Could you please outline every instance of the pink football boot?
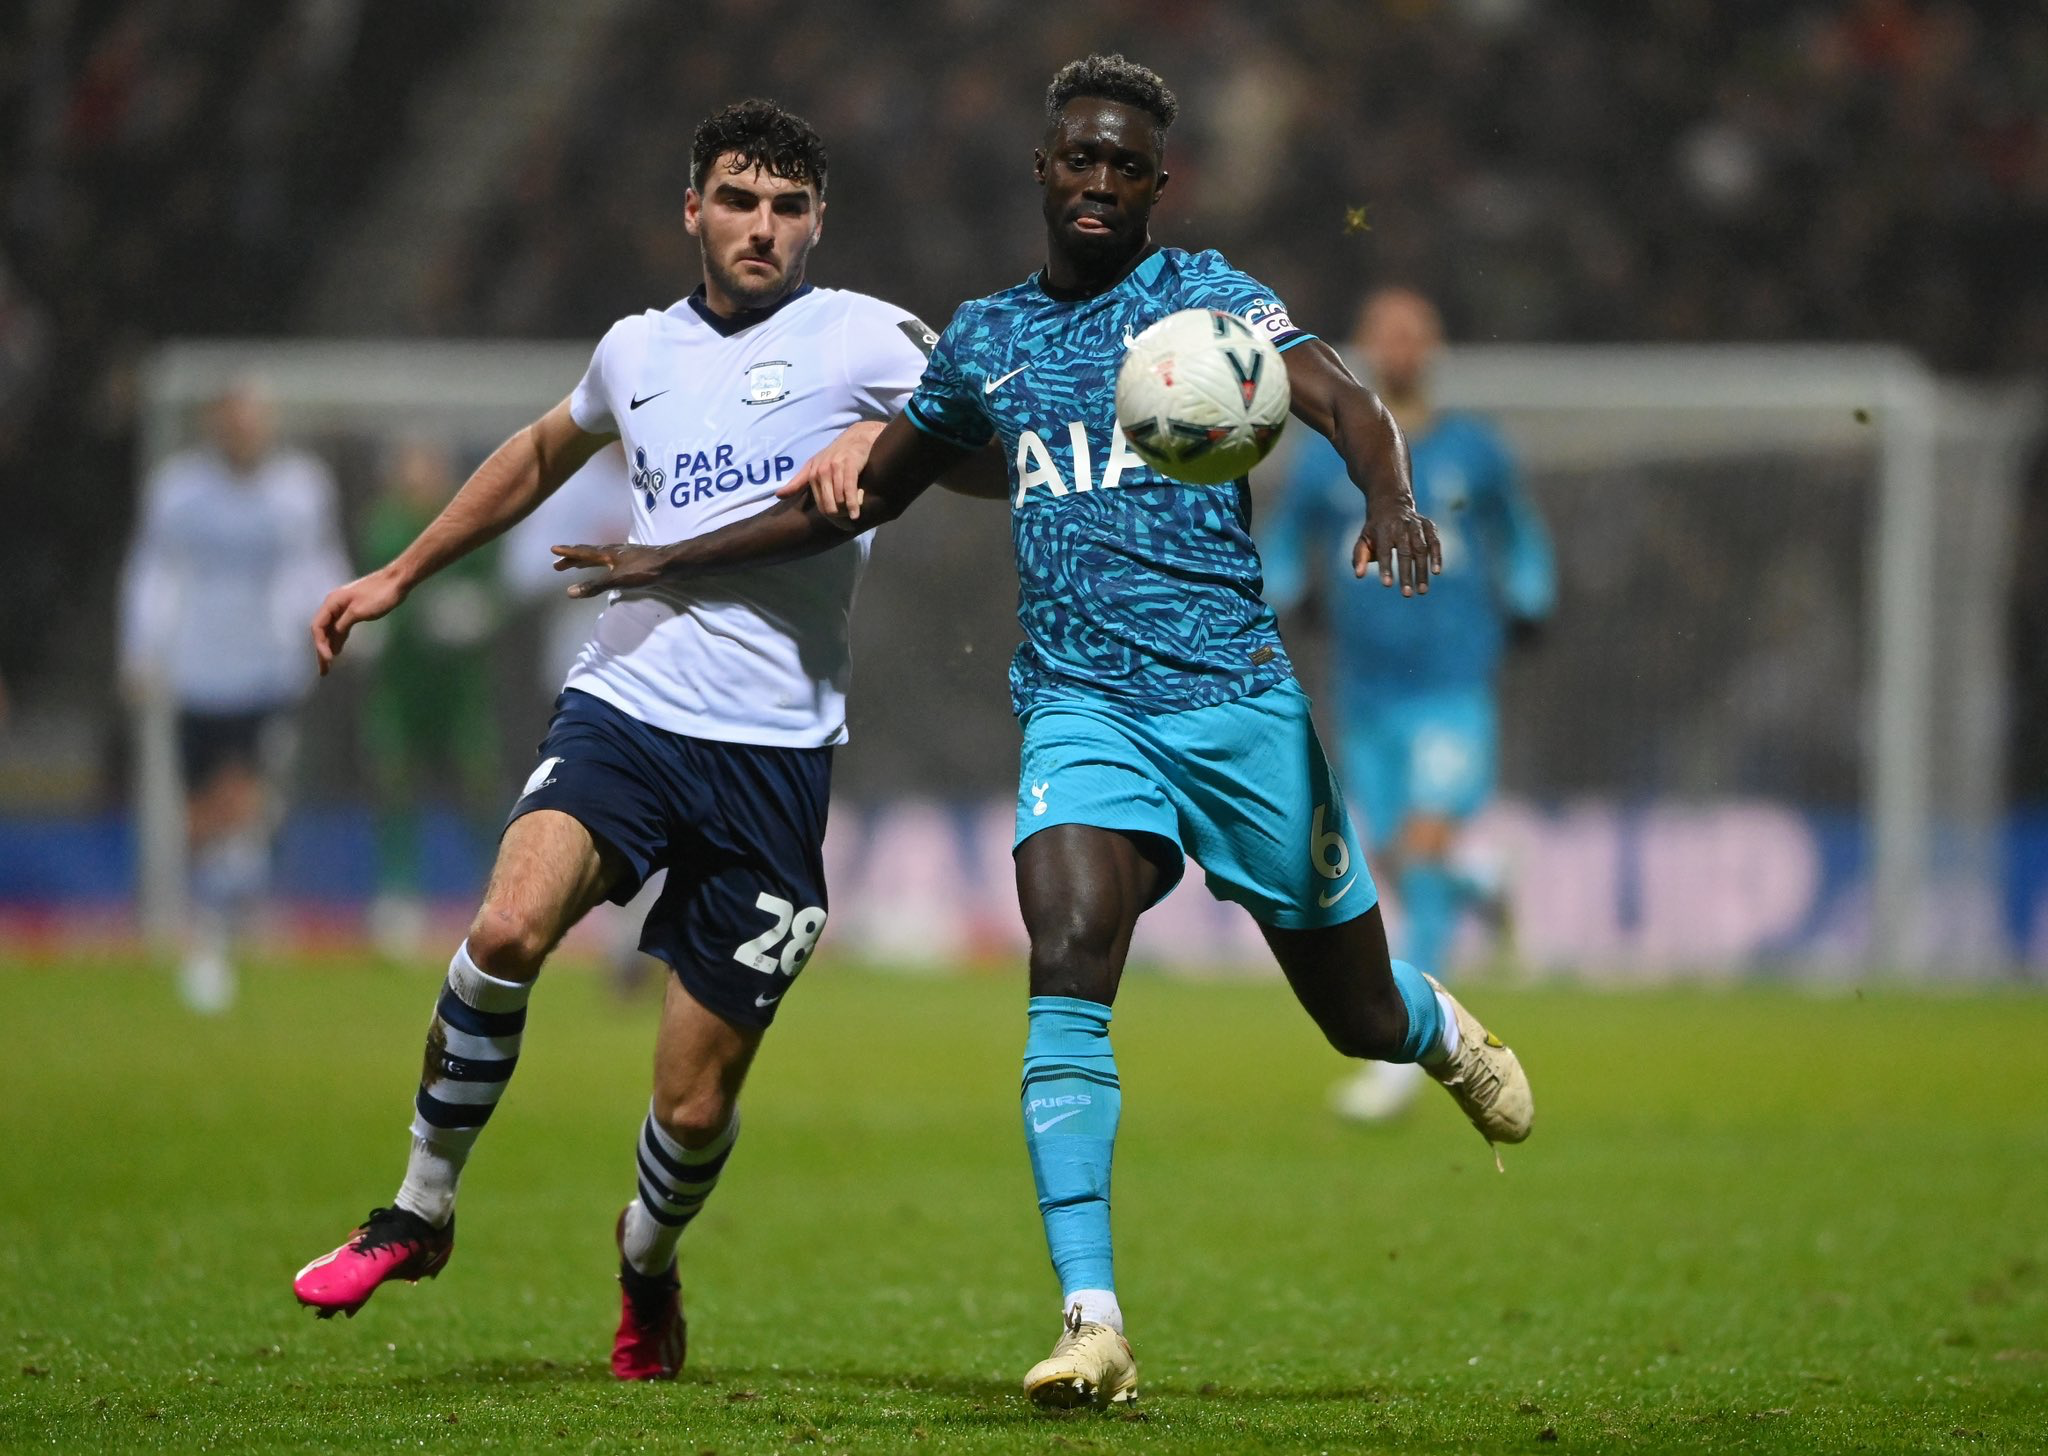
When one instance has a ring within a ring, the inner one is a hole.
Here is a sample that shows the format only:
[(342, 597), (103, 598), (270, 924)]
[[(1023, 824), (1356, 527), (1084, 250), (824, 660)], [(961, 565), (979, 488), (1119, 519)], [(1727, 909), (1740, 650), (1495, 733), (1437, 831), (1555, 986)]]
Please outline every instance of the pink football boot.
[(675, 1379), (684, 1363), (687, 1339), (686, 1322), (681, 1309), (678, 1278), (674, 1264), (660, 1276), (641, 1275), (623, 1256), (623, 1238), (626, 1214), (622, 1210), (614, 1235), (621, 1248), (619, 1280), (622, 1292), (622, 1311), (611, 1358), (611, 1372), (620, 1380)]
[(352, 1318), (382, 1283), (395, 1278), (413, 1282), (438, 1275), (452, 1253), (455, 1220), (438, 1229), (408, 1210), (377, 1207), (341, 1247), (309, 1263), (294, 1278), (295, 1297), (324, 1320), (340, 1312)]

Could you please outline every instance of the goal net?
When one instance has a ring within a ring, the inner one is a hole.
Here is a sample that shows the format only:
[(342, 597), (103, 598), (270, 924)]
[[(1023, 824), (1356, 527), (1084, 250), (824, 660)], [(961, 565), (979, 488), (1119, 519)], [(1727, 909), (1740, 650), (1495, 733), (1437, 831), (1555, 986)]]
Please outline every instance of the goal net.
[[(2032, 392), (1945, 384), (1900, 351), (1858, 348), (1470, 348), (1451, 354), (1439, 378), (1442, 403), (1491, 415), (1507, 435), (1558, 546), (1561, 607), (1539, 647), (1509, 661), (1503, 681), (1501, 797), (1470, 829), (1462, 852), (1493, 860), (1509, 875), (1520, 964), (1532, 974), (1981, 974), (2015, 964), (2042, 936), (2035, 887), (2011, 883), (2003, 858), (2004, 627), (2017, 482), (2042, 410)], [(853, 742), (839, 757), (830, 847), (835, 949), (895, 964), (941, 966), (1021, 948), (1009, 859), (1016, 743), (1003, 672), (1017, 637), (1005, 510), (938, 494), (882, 534), (857, 614)], [(568, 391), (588, 360), (584, 347), (554, 343), (235, 343), (168, 345), (145, 372), (144, 469), (194, 436), (198, 407), (236, 377), (261, 376), (277, 401), (283, 432), (333, 465), (352, 521), (366, 511), (395, 440), (433, 438), (466, 466)], [(567, 649), (588, 622), (547, 573), (546, 544), (622, 530), (623, 463), (602, 455), (544, 514), (504, 543), (504, 590), (529, 606), (495, 644), (506, 801), (524, 774)], [(356, 719), (368, 667), (326, 684), (305, 722), (296, 806), (280, 850), (284, 896), (346, 922), (372, 890), (363, 808), (373, 765)], [(136, 777), (145, 922), (164, 934), (178, 923), (184, 886), (176, 757), (168, 705), (138, 711)], [(1192, 867), (1186, 883), (1142, 924), (1134, 956), (1167, 966), (1213, 970), (1268, 962), (1243, 913), (1210, 901)], [(435, 880), (442, 894), (475, 897), (488, 845), (451, 830)], [(1312, 692), (1327, 680), (1327, 658), (1313, 617), (1287, 624)]]

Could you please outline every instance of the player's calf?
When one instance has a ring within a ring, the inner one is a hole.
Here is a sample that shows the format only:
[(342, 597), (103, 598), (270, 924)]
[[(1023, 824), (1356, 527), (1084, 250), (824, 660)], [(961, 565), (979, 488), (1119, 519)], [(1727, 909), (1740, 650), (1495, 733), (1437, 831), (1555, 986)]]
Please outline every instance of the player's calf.
[(1400, 995), (1390, 989), (1385, 996), (1351, 998), (1340, 1008), (1314, 1016), (1319, 1028), (1333, 1048), (1343, 1056), (1370, 1061), (1393, 1061), (1410, 1059), (1403, 1056), (1411, 1024), (1410, 1014)]
[(1407, 1062), (1422, 1061), (1438, 1044), (1444, 1014), (1424, 976), (1411, 965), (1389, 959), (1379, 907), (1375, 906), (1365, 914), (1329, 926), (1289, 930), (1262, 924), (1261, 929), (1298, 1000), (1337, 1052), (1364, 1060)]
[(479, 968), (466, 941), (453, 958), (427, 1034), (421, 1082), (415, 1098), (412, 1148), (405, 1177), (394, 1203), (436, 1225), (452, 1220), (457, 1185), (463, 1166), (513, 1075), (519, 1058), (532, 982), (501, 979)]
[(712, 1194), (735, 1145), (741, 1125), (737, 1106), (731, 1108), (724, 1129), (710, 1142), (695, 1148), (684, 1146), (655, 1117), (652, 1108), (644, 1121), (636, 1152), (637, 1192), (622, 1220), (622, 1253), (642, 1274), (657, 1275), (672, 1265), (680, 1236)]

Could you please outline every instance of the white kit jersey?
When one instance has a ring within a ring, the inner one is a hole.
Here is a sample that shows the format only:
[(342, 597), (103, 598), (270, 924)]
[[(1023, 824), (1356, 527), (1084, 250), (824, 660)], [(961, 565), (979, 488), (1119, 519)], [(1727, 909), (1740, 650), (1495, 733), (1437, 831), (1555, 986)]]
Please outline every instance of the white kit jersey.
[[(669, 309), (622, 319), (604, 336), (569, 404), (580, 429), (621, 436), (633, 509), (632, 542), (661, 545), (697, 536), (764, 510), (798, 468), (852, 423), (887, 419), (919, 382), (933, 335), (922, 323), (898, 308), (863, 294), (805, 286), (767, 312), (723, 320), (703, 305), (702, 290)], [(808, 559), (614, 593), (566, 683), (658, 728), (708, 740), (807, 748), (845, 742), (845, 699), (850, 677), (849, 623), (853, 597), (871, 548), (869, 534)]]
[(211, 449), (199, 448), (168, 457), (144, 486), (139, 523), (124, 582), (121, 629), (123, 667), (130, 676), (163, 679), (179, 707), (200, 712), (267, 711), (289, 705), (310, 686), (313, 670), (306, 629), (323, 596), (349, 576), (349, 563), (340, 542), (335, 489), (326, 467), (307, 453), (278, 449), (244, 473)]

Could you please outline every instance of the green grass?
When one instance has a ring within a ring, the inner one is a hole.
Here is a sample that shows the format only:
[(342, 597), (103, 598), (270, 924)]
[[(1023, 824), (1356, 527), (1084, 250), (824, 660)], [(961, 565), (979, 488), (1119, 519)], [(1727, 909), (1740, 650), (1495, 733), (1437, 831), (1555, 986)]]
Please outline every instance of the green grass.
[(878, 1451), (2040, 1450), (2048, 1439), (2048, 1128), (2042, 1106), (2048, 999), (2015, 995), (1810, 997), (1783, 991), (1484, 990), (1474, 1001), (1526, 1056), (1539, 1096), (1538, 1132), (1496, 1176), (1483, 1144), (1439, 1097), (1399, 1129), (1338, 1126), (1321, 1108), (1338, 1064), (1276, 984), (1191, 985), (1133, 975), (1115, 1029), (1127, 1099), (1117, 1173), (1120, 1285), (1146, 1387), (1135, 1416), (1036, 1416), (1017, 1396), (1016, 1379), (1050, 1345), (1056, 1312), (1013, 1104), (1024, 995), (1014, 976), (909, 981), (821, 965), (801, 985), (757, 1066), (741, 1150), (684, 1248), (691, 1366), (675, 1386), (620, 1388), (605, 1373), (616, 1296), (610, 1235), (646, 1090), (653, 1006), (615, 1004), (594, 977), (562, 969), (543, 980), (518, 1077), (469, 1171), (457, 1259), (436, 1283), (386, 1290), (353, 1322), (317, 1323), (289, 1300), (289, 1276), (396, 1186), (432, 979), (333, 961), (265, 968), (228, 1019), (200, 1023), (178, 1012), (164, 979), (109, 965), (0, 966), (0, 972), (0, 1448), (782, 1451), (803, 1444)]

